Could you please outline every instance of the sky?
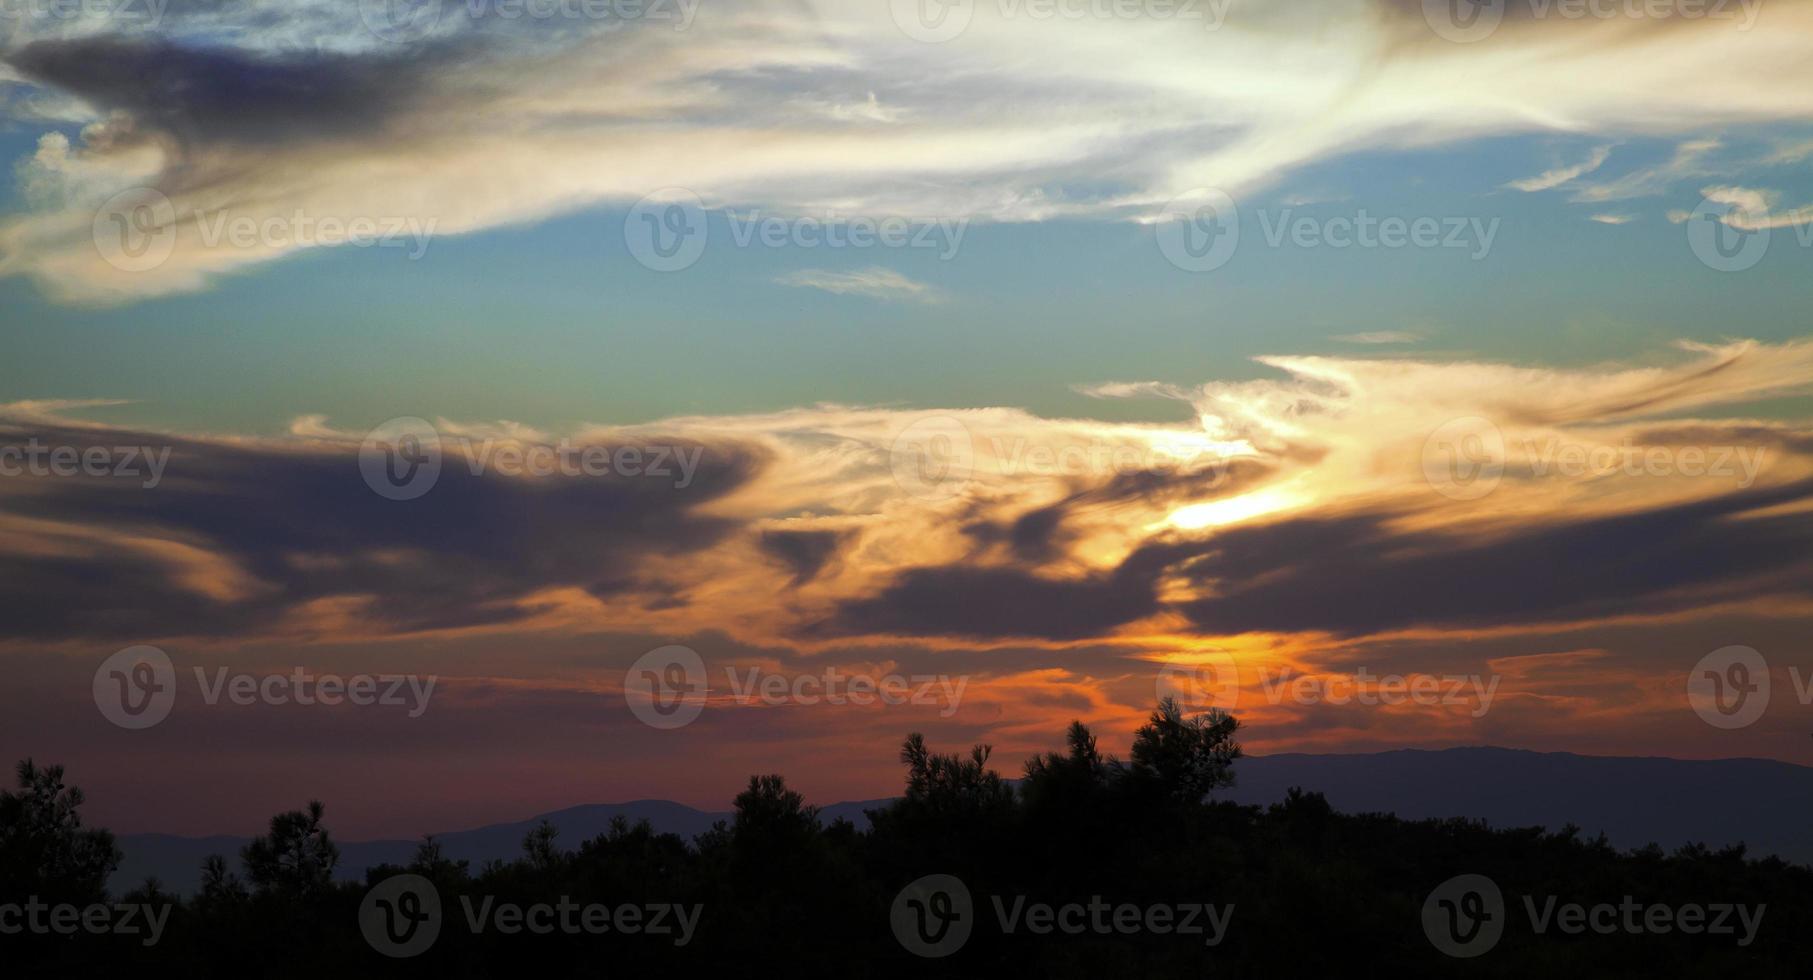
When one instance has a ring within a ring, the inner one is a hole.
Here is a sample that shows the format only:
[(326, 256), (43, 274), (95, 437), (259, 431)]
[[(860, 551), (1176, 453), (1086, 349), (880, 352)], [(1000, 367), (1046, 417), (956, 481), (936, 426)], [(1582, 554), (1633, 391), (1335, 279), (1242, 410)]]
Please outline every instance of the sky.
[[(751, 772), (779, 771), (821, 803), (896, 793), (898, 739), (913, 730), (949, 751), (986, 741), (1008, 774), (1080, 717), (1117, 752), (1160, 694), (1235, 711), (1254, 754), (1492, 745), (1594, 754), (1813, 761), (1809, 726), (1813, 339), (1805, 313), (1813, 251), (1813, 3), (1540, 3), (984, 0), (966, 2), (18, 0), (0, 5), (0, 364), (1, 752), (68, 764), (97, 822), (122, 832), (249, 833), (270, 814), (321, 797), (341, 837), (416, 836), (591, 802), (657, 798), (722, 808)], [(375, 678), (379, 704), (299, 703), (326, 676)], [(118, 705), (157, 687), (174, 690), (155, 723)], [(886, 699), (840, 688), (850, 677), (899, 680)]]

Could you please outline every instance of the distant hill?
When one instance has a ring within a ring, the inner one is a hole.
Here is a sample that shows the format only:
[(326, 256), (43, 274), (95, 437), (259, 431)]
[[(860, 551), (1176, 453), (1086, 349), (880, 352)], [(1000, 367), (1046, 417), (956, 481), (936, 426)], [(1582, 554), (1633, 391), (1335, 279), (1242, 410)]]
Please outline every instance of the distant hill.
[[(1602, 757), (1477, 747), (1356, 754), (1286, 754), (1245, 758), (1236, 765), (1239, 785), (1219, 796), (1249, 805), (1276, 802), (1294, 785), (1324, 793), (1335, 810), (1352, 813), (1387, 812), (1410, 820), (1456, 816), (1485, 819), (1495, 827), (1577, 825), (1589, 836), (1603, 831), (1617, 848), (1630, 849), (1654, 842), (1671, 849), (1692, 841), (1717, 847), (1744, 841), (1756, 858), (1770, 854), (1813, 866), (1813, 768), (1760, 759), (1688, 760), (1648, 757)], [(519, 857), (523, 836), (544, 818), (560, 828), (560, 843), (568, 849), (607, 830), (612, 818), (647, 819), (655, 828), (691, 839), (731, 813), (703, 811), (667, 800), (580, 805), (519, 821), (435, 835), (449, 858), (469, 860), (475, 872), (487, 860)], [(169, 890), (188, 895), (198, 886), (200, 864), (209, 854), (225, 854), (233, 865), (248, 838), (127, 834), (118, 839), (126, 858), (109, 883), (116, 895), (154, 875)], [(359, 881), (367, 867), (387, 862), (405, 864), (416, 849), (416, 840), (342, 841), (339, 877)], [(820, 811), (827, 823), (840, 817), (866, 828), (865, 811), (890, 802), (880, 799), (828, 805)]]
[(1482, 747), (1439, 750), (1406, 750), (1350, 755), (1283, 754), (1243, 760), (1235, 766), (1239, 784), (1226, 796), (1242, 803), (1269, 803), (1282, 799), (1288, 787), (1298, 785), (1324, 793), (1335, 810), (1352, 813), (1387, 812), (1408, 819), (1462, 816), (1487, 819), (1494, 827), (1579, 825), (1588, 836), (1604, 832), (1616, 848), (1632, 849), (1654, 842), (1671, 849), (1692, 841), (1718, 847), (1743, 841), (1754, 858), (1771, 854), (1813, 866), (1813, 768), (1763, 759), (1685, 760), (1656, 757), (1606, 757)]

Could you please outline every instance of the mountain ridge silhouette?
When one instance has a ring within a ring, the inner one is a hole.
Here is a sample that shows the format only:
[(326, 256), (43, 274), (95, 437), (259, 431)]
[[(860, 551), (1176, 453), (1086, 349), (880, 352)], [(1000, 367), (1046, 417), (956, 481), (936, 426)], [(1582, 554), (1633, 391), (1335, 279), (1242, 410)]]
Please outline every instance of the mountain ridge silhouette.
[[(1215, 798), (1250, 805), (1278, 803), (1292, 786), (1323, 793), (1336, 811), (1393, 813), (1405, 819), (1466, 817), (1485, 820), (1495, 827), (1542, 826), (1555, 830), (1571, 822), (1589, 837), (1602, 832), (1621, 850), (1655, 843), (1669, 850), (1693, 841), (1715, 847), (1744, 842), (1753, 858), (1772, 855), (1813, 866), (1813, 837), (1804, 820), (1813, 809), (1813, 767), (1757, 758), (1692, 760), (1655, 756), (1597, 756), (1485, 746), (1438, 749), (1397, 749), (1371, 753), (1289, 753), (1245, 757), (1234, 767), (1239, 783)], [(666, 800), (644, 799), (613, 803), (580, 804), (518, 820), (435, 834), (447, 859), (471, 861), (475, 871), (487, 860), (519, 857), (523, 836), (545, 818), (559, 828), (561, 845), (571, 847), (607, 830), (613, 818), (646, 819), (658, 830), (690, 839), (732, 816), (729, 810), (709, 811)], [(234, 865), (249, 837), (218, 835), (121, 834), (118, 842), (126, 856), (108, 883), (116, 895), (155, 875), (167, 890), (186, 895), (196, 890), (204, 858), (219, 853)], [(367, 866), (408, 863), (419, 840), (340, 841), (339, 879), (362, 880)], [(840, 817), (866, 828), (866, 810), (886, 805), (892, 797), (824, 805), (819, 812), (826, 825)]]

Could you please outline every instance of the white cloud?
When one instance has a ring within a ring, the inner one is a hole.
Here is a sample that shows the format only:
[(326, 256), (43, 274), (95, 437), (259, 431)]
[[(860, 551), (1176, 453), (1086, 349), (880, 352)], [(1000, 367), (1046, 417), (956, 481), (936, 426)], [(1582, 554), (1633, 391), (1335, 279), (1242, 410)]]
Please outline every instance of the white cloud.
[(852, 295), (891, 301), (899, 300), (926, 303), (940, 302), (944, 296), (939, 290), (891, 270), (879, 267), (870, 267), (849, 272), (815, 269), (801, 270), (775, 278), (773, 282), (784, 286), (816, 289), (839, 295)]
[[(209, 245), (196, 233), (196, 218), (225, 210), (257, 220), (300, 212), (340, 220), (412, 215), (445, 237), (602, 205), (626, 205), (660, 188), (685, 187), (714, 207), (755, 207), (770, 212), (1033, 221), (1069, 216), (1121, 221), (1155, 215), (1165, 201), (1207, 186), (1244, 194), (1333, 155), (1382, 146), (1424, 147), (1495, 134), (1536, 132), (1700, 133), (1722, 125), (1813, 117), (1813, 4), (1771, 11), (1771, 30), (1748, 32), (1713, 22), (1671, 24), (1665, 32), (1554, 19), (1505, 27), (1490, 42), (1459, 46), (1432, 35), (1420, 12), (1385, 3), (1243, 4), (1218, 30), (1162, 19), (1031, 19), (975, 4), (967, 31), (943, 44), (925, 44), (904, 35), (886, 5), (845, 0), (750, 0), (701, 10), (686, 31), (671, 24), (559, 25), (444, 17), (427, 42), (379, 44), (358, 23), (356, 4), (305, 3), (260, 25), (236, 24), (231, 10), (169, 10), (162, 35), (179, 43), (159, 56), (156, 73), (97, 71), (106, 51), (73, 52), (67, 40), (36, 47), (36, 59), (65, 47), (62, 74), (49, 84), (64, 99), (72, 94), (104, 125), (71, 144), (29, 211), (0, 219), (0, 275), (31, 275), (56, 298), (107, 303), (203, 288), (216, 276), (283, 257), (302, 247)], [(174, 205), (175, 248), (167, 262), (143, 273), (104, 264), (95, 250), (95, 209), (115, 191), (155, 185)], [(261, 105), (298, 79), (330, 88), (362, 72), (376, 81), (345, 99), (348, 119), (295, 103)], [(244, 85), (233, 100), (194, 100), (192, 82), (271, 73), (278, 85)], [(1581, 188), (1592, 201), (1654, 191), (1627, 181)], [(146, 78), (178, 83), (147, 94)], [(253, 59), (222, 74), (222, 59)], [(205, 57), (183, 40), (206, 37)], [(263, 127), (262, 141), (236, 130)]]
[(1574, 165), (1551, 169), (1536, 176), (1508, 182), (1506, 186), (1520, 191), (1531, 192), (1552, 189), (1599, 168), (1610, 155), (1611, 146), (1601, 146), (1593, 150), (1585, 161)]
[[(1774, 190), (1727, 185), (1706, 187), (1700, 190), (1705, 200), (1714, 204), (1727, 206), (1727, 210), (1714, 216), (1722, 223), (1730, 227), (1747, 231), (1788, 227), (1804, 226), (1813, 221), (1813, 204), (1797, 209), (1779, 212), (1774, 209), (1781, 195)], [(1669, 212), (1667, 216), (1672, 223), (1683, 223), (1692, 217), (1692, 212), (1676, 209)]]

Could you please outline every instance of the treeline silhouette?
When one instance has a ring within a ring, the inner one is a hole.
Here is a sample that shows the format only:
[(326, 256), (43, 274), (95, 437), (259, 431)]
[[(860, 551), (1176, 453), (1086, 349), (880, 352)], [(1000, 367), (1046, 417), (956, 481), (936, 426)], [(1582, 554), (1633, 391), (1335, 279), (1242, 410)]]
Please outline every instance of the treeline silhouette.
[[(568, 848), (548, 823), (527, 834), (520, 859), (471, 868), (425, 838), (410, 865), (371, 868), (362, 884), (333, 879), (338, 856), (320, 802), (279, 816), (240, 855), (208, 858), (200, 891), (179, 901), (151, 880), (123, 896), (107, 896), (104, 883), (121, 858), (111, 833), (80, 825), (81, 791), (64, 784), (62, 768), (19, 764), (17, 791), (0, 794), (0, 903), (141, 903), (168, 910), (168, 924), (155, 947), (132, 935), (0, 935), (8, 976), (103, 976), (141, 968), (187, 977), (464, 977), (774, 975), (817, 977), (1024, 975), (1028, 977), (1183, 976), (1809, 976), (1813, 871), (1775, 859), (1747, 860), (1742, 848), (1619, 851), (1574, 829), (1493, 829), (1473, 820), (1406, 821), (1382, 814), (1336, 814), (1320, 794), (1293, 790), (1284, 802), (1264, 808), (1213, 801), (1212, 792), (1233, 782), (1239, 722), (1220, 711), (1191, 717), (1167, 699), (1135, 734), (1127, 762), (1105, 756), (1084, 724), (1070, 725), (1063, 749), (1028, 760), (1017, 785), (990, 768), (990, 748), (940, 755), (915, 733), (904, 740), (905, 793), (861, 830), (844, 820), (828, 824), (778, 775), (755, 776), (736, 798), (734, 817), (691, 841), (619, 820), (606, 833)], [(1534, 934), (1521, 909), (1524, 894), (1566, 902), (1767, 906), (1752, 943), (1706, 934)], [(670, 936), (471, 933), (462, 906), (562, 902), (703, 905), (695, 936), (681, 947)], [(1002, 932), (995, 911), (1022, 896), (1031, 904), (1233, 905), (1226, 937), (1210, 947), (1202, 935)], [(1450, 959), (1425, 936), (1421, 908), (1433, 887), (1464, 872), (1490, 876), (1504, 892), (1507, 925), (1499, 944), (1477, 959)], [(973, 898), (973, 933), (955, 954), (934, 960), (913, 955), (897, 940), (889, 910), (905, 885), (931, 873), (957, 876)], [(431, 948), (406, 960), (381, 956), (360, 932), (359, 913), (368, 889), (403, 873), (425, 877), (439, 894), (442, 927)]]

